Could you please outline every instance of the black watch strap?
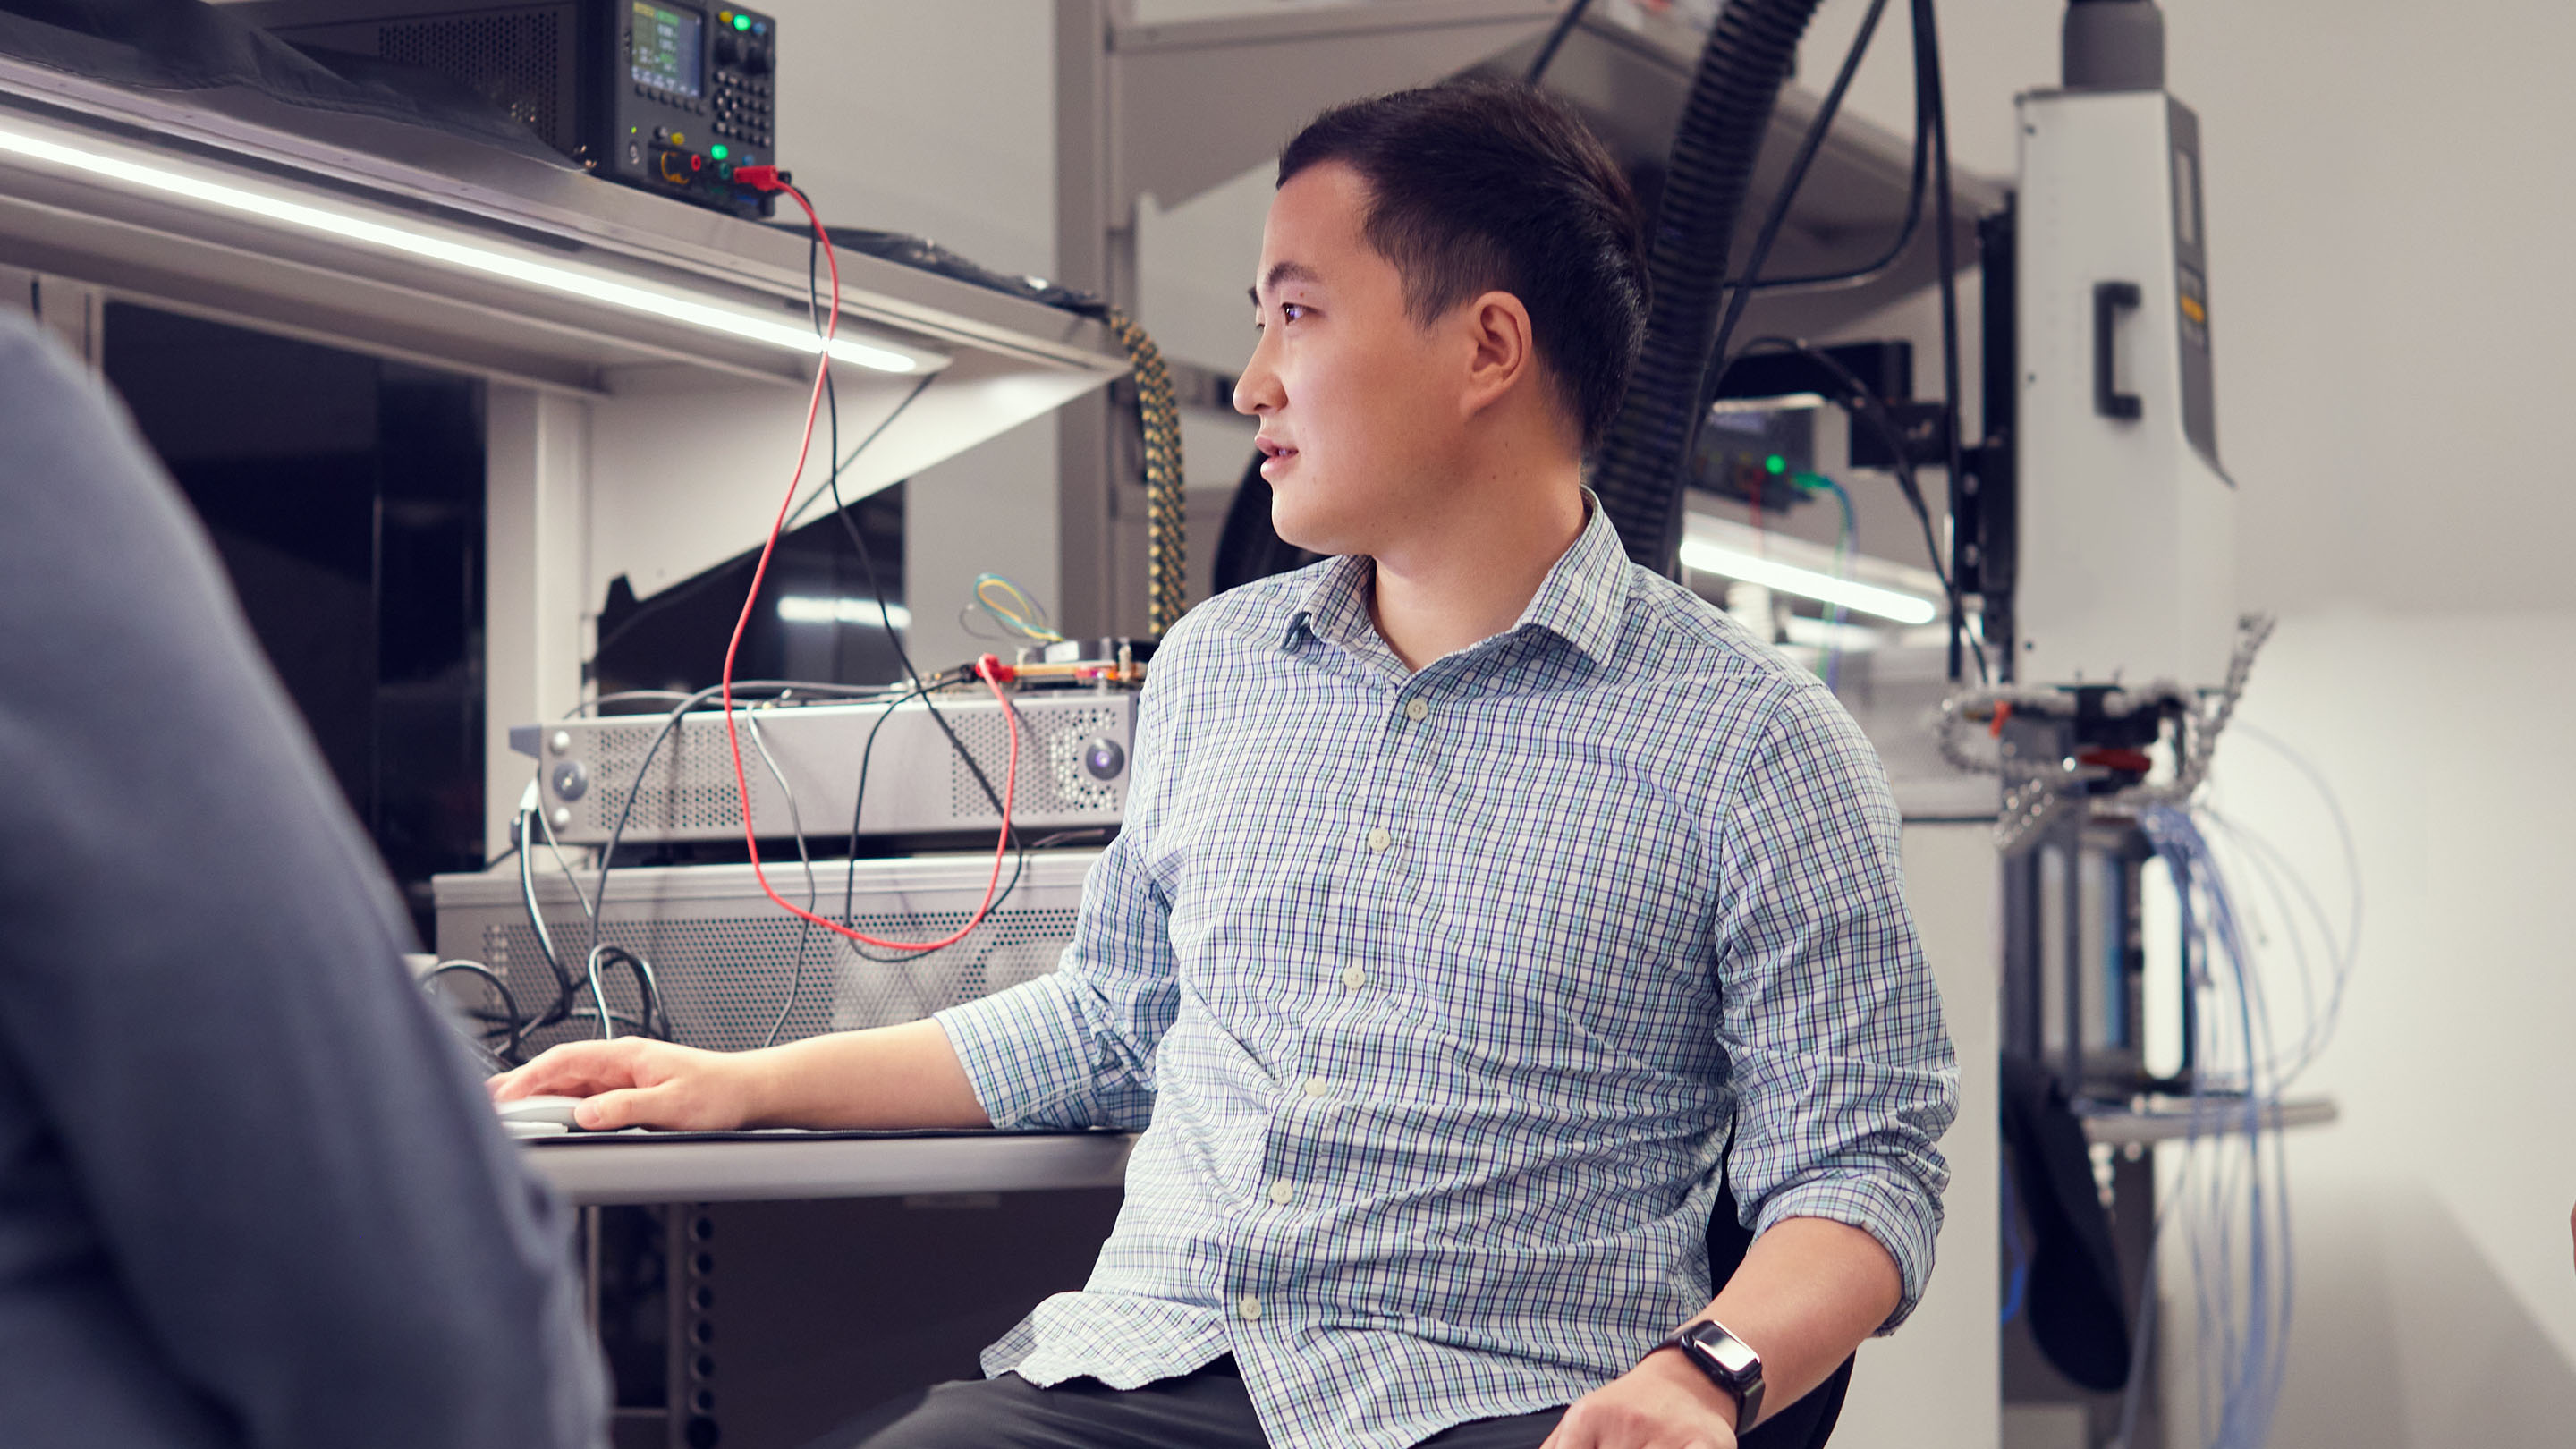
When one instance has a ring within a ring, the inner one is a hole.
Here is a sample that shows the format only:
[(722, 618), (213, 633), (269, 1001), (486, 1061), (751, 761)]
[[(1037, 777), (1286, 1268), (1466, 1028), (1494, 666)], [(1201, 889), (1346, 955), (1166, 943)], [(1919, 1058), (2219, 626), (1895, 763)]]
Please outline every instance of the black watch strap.
[(1701, 1319), (1682, 1328), (1658, 1344), (1656, 1351), (1674, 1347), (1717, 1386), (1734, 1398), (1738, 1405), (1737, 1434), (1750, 1430), (1760, 1416), (1764, 1390), (1762, 1364), (1758, 1353), (1713, 1319)]

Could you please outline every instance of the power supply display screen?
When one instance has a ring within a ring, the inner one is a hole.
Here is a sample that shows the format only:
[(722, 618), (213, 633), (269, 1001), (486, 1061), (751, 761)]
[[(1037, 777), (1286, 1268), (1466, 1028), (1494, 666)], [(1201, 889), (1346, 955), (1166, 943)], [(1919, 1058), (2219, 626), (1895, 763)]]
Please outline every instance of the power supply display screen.
[(706, 22), (701, 12), (641, 0), (632, 0), (630, 23), (630, 56), (632, 79), (637, 84), (692, 97), (701, 95)]

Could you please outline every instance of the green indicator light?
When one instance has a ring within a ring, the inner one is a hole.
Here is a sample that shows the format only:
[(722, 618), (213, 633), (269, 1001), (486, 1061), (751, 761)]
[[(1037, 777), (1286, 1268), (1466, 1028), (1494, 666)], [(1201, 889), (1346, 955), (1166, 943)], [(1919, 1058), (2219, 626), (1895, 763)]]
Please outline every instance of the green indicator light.
[(728, 154), (728, 149), (723, 143), (716, 143), (711, 148), (711, 155), (718, 160), (725, 159)]
[(1784, 474), (1787, 470), (1787, 460), (1781, 455), (1774, 454), (1766, 456), (1765, 467), (1767, 472), (1775, 476)]
[(752, 22), (747, 15), (735, 14), (733, 21), (734, 27), (738, 30), (750, 30)]

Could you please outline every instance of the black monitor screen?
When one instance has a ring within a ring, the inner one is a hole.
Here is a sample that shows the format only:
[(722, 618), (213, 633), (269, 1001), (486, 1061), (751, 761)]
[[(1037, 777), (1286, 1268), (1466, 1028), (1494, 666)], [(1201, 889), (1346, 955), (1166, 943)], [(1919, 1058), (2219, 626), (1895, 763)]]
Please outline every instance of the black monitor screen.
[(630, 56), (632, 78), (636, 83), (694, 97), (702, 93), (702, 83), (705, 19), (699, 12), (640, 0), (632, 0)]

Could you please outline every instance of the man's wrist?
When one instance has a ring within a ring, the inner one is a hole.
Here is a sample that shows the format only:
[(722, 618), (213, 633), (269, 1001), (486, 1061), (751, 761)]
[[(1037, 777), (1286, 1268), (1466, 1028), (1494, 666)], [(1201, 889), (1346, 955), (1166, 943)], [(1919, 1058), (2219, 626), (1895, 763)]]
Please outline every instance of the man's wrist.
[(782, 1121), (782, 1064), (776, 1047), (729, 1054), (740, 1113), (745, 1127), (788, 1125)]
[(1718, 1385), (1690, 1359), (1685, 1351), (1676, 1345), (1655, 1349), (1639, 1362), (1635, 1371), (1663, 1379), (1679, 1387), (1722, 1418), (1732, 1431), (1738, 1427), (1741, 1407), (1736, 1397)]

